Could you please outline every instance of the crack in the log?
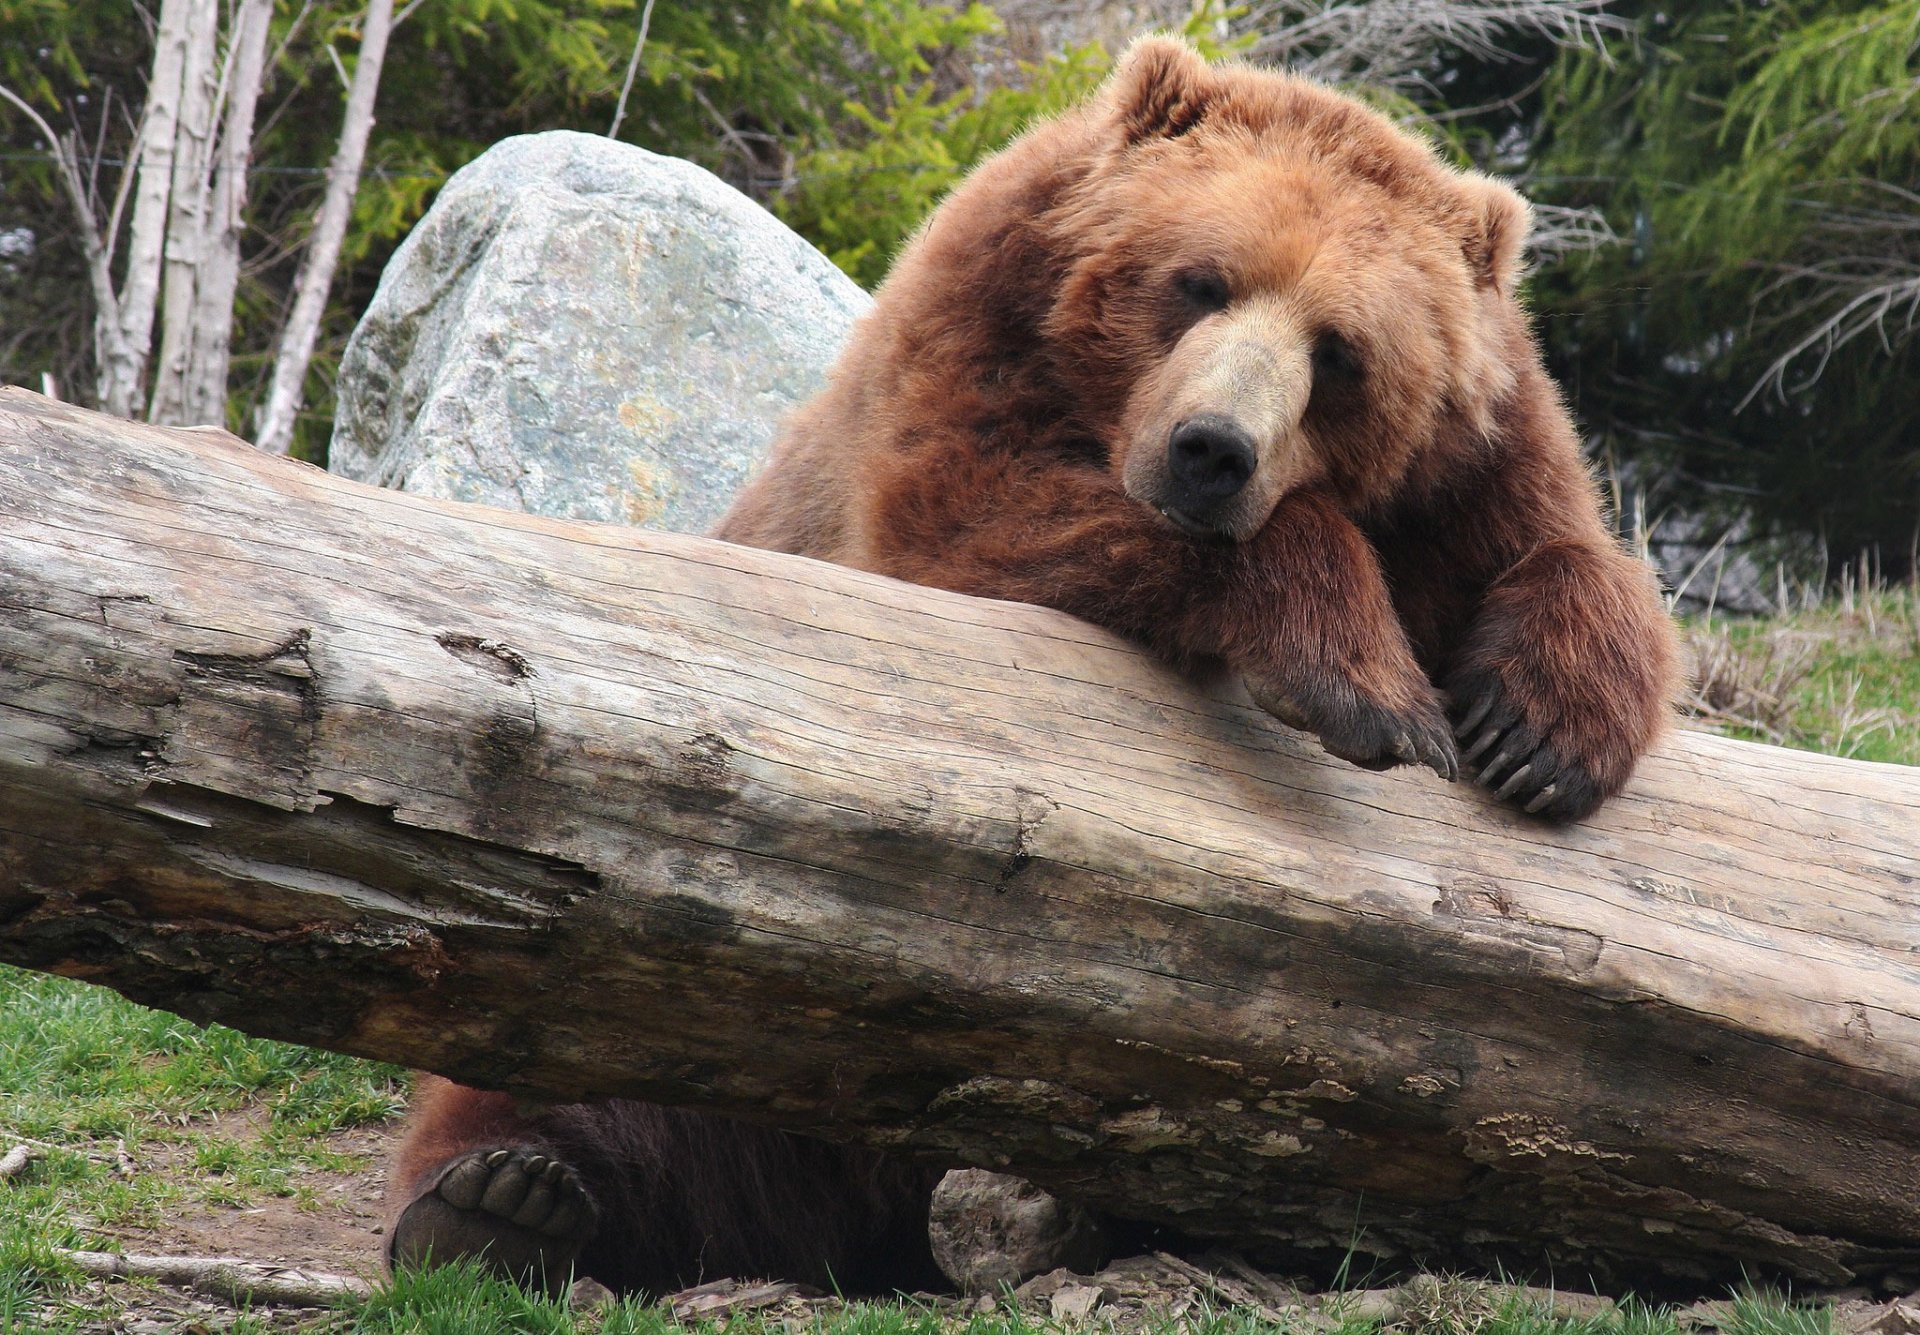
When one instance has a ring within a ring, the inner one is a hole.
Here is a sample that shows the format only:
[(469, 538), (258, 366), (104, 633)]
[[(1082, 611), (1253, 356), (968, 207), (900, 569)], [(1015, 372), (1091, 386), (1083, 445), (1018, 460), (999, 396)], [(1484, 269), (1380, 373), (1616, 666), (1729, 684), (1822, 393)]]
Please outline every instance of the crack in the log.
[(437, 643), (456, 658), (479, 671), (511, 681), (518, 681), (537, 675), (524, 654), (503, 641), (444, 630), (435, 637)]
[(313, 791), (313, 751), (321, 714), (321, 695), (311, 654), (313, 632), (303, 626), (263, 652), (221, 653), (174, 649), (173, 660), (183, 667), (182, 688), (160, 756), (171, 772), (198, 780), (203, 769), (241, 768), (244, 776), (224, 785), (247, 793), (254, 800), (290, 809), (310, 808), (316, 800)]
[(1534, 959), (1557, 957), (1561, 967), (1555, 971), (1577, 980), (1592, 973), (1606, 944), (1605, 938), (1591, 931), (1538, 920), (1525, 913), (1511, 891), (1499, 883), (1483, 877), (1462, 876), (1440, 885), (1431, 909), (1436, 918), (1454, 922), (1464, 934), (1517, 947)]
[(186, 665), (189, 675), (198, 674), (293, 695), (300, 702), (302, 719), (310, 724), (318, 719), (319, 704), (311, 655), (312, 629), (303, 627), (291, 633), (285, 640), (264, 652), (252, 654), (209, 653), (178, 649), (174, 651), (174, 659)]
[(998, 874), (996, 892), (1004, 893), (1015, 878), (1028, 868), (1034, 857), (1030, 847), (1031, 841), (1048, 818), (1060, 809), (1060, 804), (1043, 794), (1016, 786), (1015, 793), (1016, 825), (1011, 853)]

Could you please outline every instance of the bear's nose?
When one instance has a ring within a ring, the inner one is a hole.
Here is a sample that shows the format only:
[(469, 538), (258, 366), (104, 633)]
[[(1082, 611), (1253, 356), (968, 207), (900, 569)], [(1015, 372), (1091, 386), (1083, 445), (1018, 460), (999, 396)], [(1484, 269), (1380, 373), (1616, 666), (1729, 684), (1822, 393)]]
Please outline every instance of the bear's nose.
[(1200, 414), (1179, 423), (1170, 435), (1168, 463), (1174, 494), (1169, 498), (1171, 505), (1197, 518), (1215, 509), (1241, 491), (1256, 470), (1257, 458), (1254, 443), (1248, 433), (1231, 419), (1215, 414)]

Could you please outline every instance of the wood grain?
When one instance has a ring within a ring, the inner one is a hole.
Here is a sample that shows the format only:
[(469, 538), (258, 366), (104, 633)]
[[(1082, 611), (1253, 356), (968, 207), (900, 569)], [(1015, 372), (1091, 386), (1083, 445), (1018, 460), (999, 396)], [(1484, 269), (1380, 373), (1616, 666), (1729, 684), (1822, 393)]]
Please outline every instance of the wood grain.
[(1058, 1191), (1285, 1263), (1362, 1249), (1434, 1263), (1542, 1267), (1633, 1282), (1778, 1272), (1821, 1283), (1920, 1270), (1920, 772), (1681, 733), (1595, 821), (1554, 830), (1423, 773), (1369, 774), (1329, 758), (1225, 689), (1196, 689), (1101, 631), (1043, 609), (971, 599), (712, 541), (541, 519), (374, 490), (260, 454), (224, 433), (147, 428), (0, 390), (0, 959), (95, 981), (198, 1020), (414, 1065), (540, 1097), (630, 1094), (1027, 1175)]

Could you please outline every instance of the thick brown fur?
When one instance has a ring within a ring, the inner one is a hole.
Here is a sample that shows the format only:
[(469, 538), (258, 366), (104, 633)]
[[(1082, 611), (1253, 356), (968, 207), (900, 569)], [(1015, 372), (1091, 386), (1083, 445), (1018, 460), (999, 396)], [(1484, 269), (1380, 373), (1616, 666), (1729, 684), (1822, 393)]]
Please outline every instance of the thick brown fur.
[[(1269, 711), (1318, 735), (1329, 751), (1370, 767), (1419, 762), (1450, 778), (1462, 761), (1501, 796), (1551, 819), (1578, 820), (1619, 789), (1667, 723), (1677, 677), (1673, 633), (1650, 574), (1607, 531), (1570, 422), (1515, 297), (1529, 210), (1504, 184), (1445, 166), (1426, 144), (1345, 96), (1282, 74), (1206, 64), (1177, 41), (1144, 40), (1088, 105), (1033, 130), (975, 171), (904, 251), (821, 395), (794, 414), (768, 466), (743, 493), (715, 535), (979, 595), (1051, 605), (1137, 638), (1178, 663), (1225, 662)], [(772, 1134), (630, 1104), (519, 1121), (498, 1097), (442, 1086), (429, 1090), (393, 1182), (398, 1207), (422, 1200), (463, 1152), (534, 1146), (577, 1170), (602, 1219), (579, 1264), (602, 1279), (649, 1287), (735, 1270), (816, 1278), (826, 1238), (842, 1239), (835, 1277), (849, 1283), (855, 1253), (920, 1208), (925, 1179), (847, 1150), (777, 1148)], [(832, 1227), (800, 1211), (781, 1224), (796, 1184), (836, 1203)], [(860, 1278), (907, 1282), (875, 1263)], [(537, 1154), (527, 1172), (561, 1173)]]

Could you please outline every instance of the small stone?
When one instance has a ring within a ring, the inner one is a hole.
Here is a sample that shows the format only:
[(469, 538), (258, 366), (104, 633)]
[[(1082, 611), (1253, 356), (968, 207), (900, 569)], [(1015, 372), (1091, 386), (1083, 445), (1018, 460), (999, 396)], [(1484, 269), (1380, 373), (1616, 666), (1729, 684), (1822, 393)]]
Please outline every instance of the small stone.
[(1509, 1291), (1511, 1297), (1555, 1318), (1569, 1318), (1579, 1320), (1611, 1317), (1617, 1310), (1614, 1301), (1597, 1295), (1534, 1287), (1516, 1287)]
[(584, 1276), (575, 1279), (570, 1286), (567, 1299), (570, 1309), (579, 1312), (594, 1311), (614, 1303), (617, 1299), (613, 1291), (593, 1278)]
[(1684, 1329), (1725, 1329), (1729, 1327), (1733, 1316), (1733, 1306), (1727, 1301), (1701, 1301), (1680, 1309), (1674, 1313), (1675, 1320)]
[(1077, 1281), (1079, 1277), (1069, 1270), (1063, 1267), (1028, 1279), (1013, 1290), (1012, 1296), (1016, 1303), (1031, 1306), (1051, 1299), (1052, 1295), (1062, 1288)]
[(1371, 1289), (1324, 1295), (1319, 1304), (1323, 1309), (1337, 1313), (1342, 1318), (1356, 1322), (1385, 1322), (1397, 1320), (1401, 1313), (1401, 1292), (1396, 1289)]
[(1106, 1299), (1101, 1287), (1087, 1284), (1066, 1284), (1055, 1290), (1049, 1298), (1050, 1313), (1056, 1321), (1085, 1320)]
[(1920, 1302), (1910, 1299), (1889, 1303), (1870, 1313), (1862, 1313), (1855, 1323), (1847, 1323), (1848, 1335), (1920, 1335)]

